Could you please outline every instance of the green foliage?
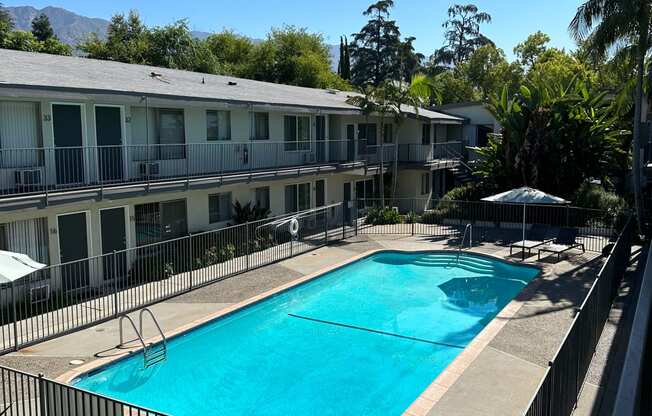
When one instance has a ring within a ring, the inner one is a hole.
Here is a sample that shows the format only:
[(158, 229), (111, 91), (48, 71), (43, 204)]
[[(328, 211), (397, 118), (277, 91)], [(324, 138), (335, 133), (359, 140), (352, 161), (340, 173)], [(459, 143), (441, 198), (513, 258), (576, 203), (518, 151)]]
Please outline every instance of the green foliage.
[(31, 25), (32, 29), (31, 31), (34, 36), (38, 41), (43, 42), (55, 37), (53, 29), (51, 26), (49, 19), (45, 14), (41, 14), (32, 20)]
[(492, 44), (488, 44), (480, 47), (473, 52), (466, 61), (462, 64), (460, 70), (468, 80), (476, 89), (484, 100), (499, 91), (506, 85), (509, 89), (514, 90), (520, 83), (522, 76), (522, 68), (515, 62), (511, 64), (507, 62), (504, 52)]
[(477, 7), (472, 4), (462, 5), (456, 4), (449, 7), (448, 12), (449, 19), (441, 25), (445, 30), (444, 36), (446, 40), (445, 46), (438, 50), (431, 56), (430, 60), (432, 65), (456, 66), (466, 61), (477, 48), (487, 45), (493, 45), (493, 42), (480, 32), (480, 24), (491, 22), (491, 16), (487, 13), (483, 12), (479, 12)]
[(440, 201), (477, 201), (484, 197), (489, 195), (491, 191), (486, 189), (483, 184), (475, 183), (467, 183), (453, 188), (441, 197)]
[(416, 213), (414, 211), (410, 211), (405, 217), (405, 223), (410, 224), (415, 224), (420, 222), (421, 221), (421, 217)]
[(206, 267), (224, 262), (230, 260), (234, 258), (236, 254), (236, 250), (235, 245), (231, 243), (227, 243), (219, 247), (213, 246), (205, 250), (202, 258), (195, 258), (195, 267), (197, 268)]
[(573, 205), (586, 208), (602, 210), (614, 215), (622, 212), (626, 210), (628, 206), (625, 200), (620, 196), (605, 189), (601, 185), (593, 184), (589, 182), (584, 182), (577, 191), (573, 199)]
[(590, 88), (587, 82), (575, 77), (566, 85), (549, 85), (536, 84), (522, 85), (518, 93), (511, 95), (505, 87), (501, 95), (493, 97), (489, 108), (502, 126), (501, 136), (490, 137), (488, 146), (478, 151), (482, 157), (476, 172), (489, 185), (502, 190), (526, 185), (568, 198), (572, 196), (582, 183), (592, 178), (606, 180), (616, 172), (627, 168), (627, 155), (623, 148), (623, 140), (628, 133), (617, 128), (618, 115), (611, 106), (610, 100), (602, 93)]
[(235, 224), (244, 224), (244, 223), (256, 221), (267, 218), (269, 216), (270, 210), (262, 207), (258, 207), (256, 203), (248, 202), (243, 206), (238, 200), (233, 205), (234, 214), (232, 218)]
[(546, 51), (548, 42), (550, 41), (550, 37), (546, 34), (538, 30), (536, 33), (529, 35), (526, 40), (516, 45), (513, 50), (514, 54), (518, 57), (521, 64), (528, 67), (532, 66), (537, 59), (541, 55)]
[(391, 208), (385, 208), (373, 207), (368, 210), (367, 216), (365, 222), (366, 224), (379, 225), (399, 224), (403, 222), (402, 218), (398, 212)]
[(228, 30), (210, 35), (206, 40), (206, 44), (219, 63), (222, 68), (223, 73), (236, 76), (245, 76), (249, 58), (253, 52), (255, 46), (249, 38), (237, 34)]
[(337, 74), (344, 80), (351, 80), (351, 71), (350, 56), (348, 40), (346, 36), (343, 37), (340, 37), (339, 62), (338, 60), (338, 70)]

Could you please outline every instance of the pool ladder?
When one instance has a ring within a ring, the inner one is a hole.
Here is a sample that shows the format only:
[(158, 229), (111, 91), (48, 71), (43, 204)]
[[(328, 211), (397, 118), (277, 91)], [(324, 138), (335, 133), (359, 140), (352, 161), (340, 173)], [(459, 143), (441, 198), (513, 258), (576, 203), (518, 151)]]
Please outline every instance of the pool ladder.
[[(144, 368), (147, 368), (165, 360), (167, 357), (167, 340), (156, 318), (149, 308), (142, 308), (139, 313), (139, 327), (137, 330), (136, 326), (131, 317), (126, 314), (121, 315), (119, 319), (119, 330), (120, 342), (117, 348), (124, 348), (126, 344), (124, 340), (123, 322), (125, 319), (129, 322), (137, 337), (143, 349), (144, 364)], [(148, 314), (151, 318), (157, 329), (161, 337), (162, 341), (158, 343), (154, 343), (146, 344), (143, 337), (143, 314)]]
[(471, 223), (469, 223), (465, 226), (465, 230), (457, 250), (457, 257), (456, 259), (458, 263), (462, 248), (463, 248), (467, 233), (468, 231), (469, 239), (469, 248), (473, 247), (472, 246), (472, 230), (473, 228)]

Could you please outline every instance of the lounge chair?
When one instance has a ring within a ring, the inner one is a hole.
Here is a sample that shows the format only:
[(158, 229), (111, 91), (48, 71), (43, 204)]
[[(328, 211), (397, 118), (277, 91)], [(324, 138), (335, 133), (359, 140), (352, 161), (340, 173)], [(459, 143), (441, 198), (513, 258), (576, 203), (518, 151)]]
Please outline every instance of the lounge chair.
[(538, 249), (538, 260), (540, 260), (542, 252), (556, 253), (558, 262), (562, 253), (575, 248), (581, 248), (583, 253), (585, 251), (585, 247), (583, 243), (576, 242), (576, 240), (578, 233), (577, 229), (573, 228), (561, 228), (557, 236), (553, 242), (546, 245)]
[(527, 249), (528, 255), (531, 255), (531, 250), (538, 247), (543, 245), (554, 241), (554, 238), (548, 238), (548, 227), (541, 224), (534, 224), (528, 232), (527, 235), (528, 239), (519, 241), (511, 244), (510, 247), (510, 255), (513, 255), (513, 248), (518, 248), (522, 250), (522, 258), (525, 259), (525, 252)]

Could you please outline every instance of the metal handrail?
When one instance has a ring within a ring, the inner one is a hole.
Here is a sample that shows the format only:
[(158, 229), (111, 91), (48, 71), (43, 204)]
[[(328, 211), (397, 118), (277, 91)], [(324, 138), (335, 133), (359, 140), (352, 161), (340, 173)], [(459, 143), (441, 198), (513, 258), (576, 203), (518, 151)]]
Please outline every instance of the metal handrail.
[(125, 346), (123, 327), (122, 323), (124, 319), (127, 319), (136, 334), (137, 338), (140, 342), (144, 350), (146, 348), (146, 344), (143, 339), (140, 332), (137, 329), (131, 317), (125, 314), (120, 316), (119, 321), (119, 332), (120, 342), (117, 347), (120, 348), (124, 348)]
[(139, 315), (139, 328), (141, 337), (142, 337), (143, 331), (143, 314), (146, 313), (150, 316), (155, 325), (158, 330), (163, 342), (163, 343), (166, 348), (167, 344), (167, 339), (158, 322), (151, 310), (148, 308), (144, 308), (140, 310)]
[(465, 226), (465, 230), (459, 245), (458, 244), (457, 258), (457, 262), (459, 262), (459, 259), (467, 233), (468, 230), (469, 234), (469, 248), (473, 247), (472, 246), (472, 225), (473, 224), (469, 223)]

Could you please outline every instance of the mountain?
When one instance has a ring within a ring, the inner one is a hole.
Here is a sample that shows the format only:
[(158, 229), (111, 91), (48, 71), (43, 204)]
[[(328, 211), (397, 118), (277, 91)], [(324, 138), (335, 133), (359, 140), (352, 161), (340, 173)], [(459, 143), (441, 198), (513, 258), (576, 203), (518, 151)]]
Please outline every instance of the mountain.
[(101, 38), (105, 36), (109, 21), (101, 18), (91, 18), (79, 15), (62, 8), (48, 6), (42, 9), (37, 9), (31, 6), (18, 6), (14, 7), (4, 7), (13, 18), (16, 28), (22, 30), (31, 30), (31, 20), (42, 13), (46, 15), (50, 21), (55, 33), (62, 42), (72, 45), (76, 44), (90, 33), (97, 33)]
[[(13, 7), (7, 6), (3, 8), (8, 11), (13, 18), (17, 29), (29, 31), (31, 28), (31, 20), (42, 13), (48, 17), (55, 33), (62, 42), (73, 46), (86, 37), (90, 33), (97, 33), (102, 39), (106, 34), (109, 21), (101, 18), (92, 18), (80, 15), (62, 8), (49, 6), (42, 9), (38, 9), (31, 6), (17, 6)], [(328, 45), (333, 71), (337, 68), (339, 57), (339, 45)], [(193, 36), (203, 39), (209, 36), (210, 32), (196, 31), (192, 31)], [(253, 39), (254, 43), (261, 40)]]

